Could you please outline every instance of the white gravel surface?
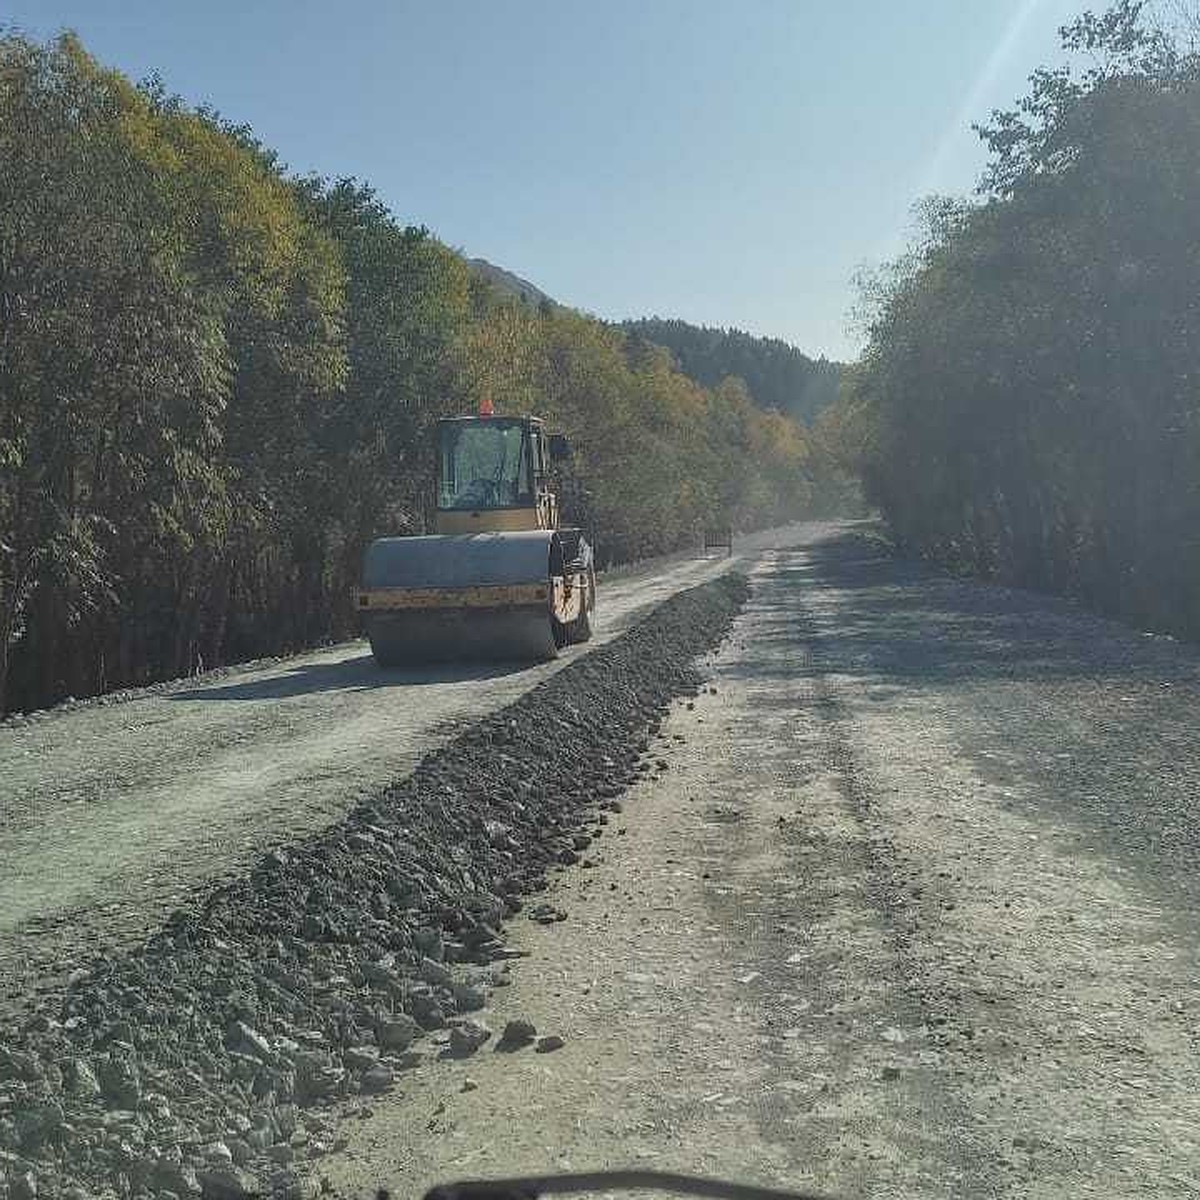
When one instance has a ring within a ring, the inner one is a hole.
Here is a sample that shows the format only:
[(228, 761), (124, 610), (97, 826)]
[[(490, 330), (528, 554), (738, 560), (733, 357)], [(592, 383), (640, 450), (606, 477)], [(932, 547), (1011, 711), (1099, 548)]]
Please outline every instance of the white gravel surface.
[(415, 1071), (368, 1118), (347, 1122), (348, 1147), (319, 1167), (337, 1192), (364, 1196), (381, 1184), (406, 1197), (437, 1180), (627, 1165), (696, 1171), (847, 1196), (1147, 1196), (1200, 1194), (1200, 1106), (1195, 1087), (1200, 987), (1192, 850), (1198, 818), (1182, 815), (1175, 797), (1200, 779), (1191, 729), (1200, 663), (1196, 650), (1162, 642), (1037, 597), (947, 579), (885, 558), (854, 541), (770, 555), (753, 576), (754, 596), (710, 670), (716, 692), (676, 707), (648, 761), (664, 763), (631, 792), (589, 870), (564, 870), (546, 899), (568, 913), (562, 924), (511, 923), (512, 943), (531, 952), (485, 1017), (496, 1029), (517, 1013), (566, 1041), (553, 1055), (491, 1053)]
[[(601, 585), (596, 636), (588, 645), (571, 648), (553, 662), (528, 668), (460, 666), (384, 672), (375, 666), (365, 642), (351, 642), (287, 659), (131, 693), (115, 702), (87, 703), (0, 726), (0, 1014), (34, 988), (55, 987), (85, 954), (129, 944), (160, 924), (166, 914), (224, 879), (241, 875), (267, 849), (323, 827), (411, 770), (420, 757), (481, 715), (501, 707), (588, 651), (610, 640), (664, 598), (726, 570), (736, 559), (690, 557), (636, 567)], [(767, 534), (744, 540), (746, 551), (779, 535)]]
[[(469, 1057), (402, 1070), (388, 1095), (343, 1104), (335, 1151), (302, 1165), (336, 1194), (409, 1196), (445, 1178), (631, 1165), (704, 1172), (852, 1197), (1200, 1196), (1198, 852), (1200, 653), (1041, 597), (945, 578), (826, 528), (796, 531), (759, 557), (751, 600), (709, 667), (713, 691), (676, 706), (647, 758), (645, 777), (606, 816), (605, 832), (526, 909), (566, 913), (546, 926), (519, 915), (507, 924), (508, 949), (526, 950), (478, 1018), (496, 1031), (519, 1015), (565, 1043), (551, 1052), (496, 1053), (494, 1038)], [(548, 669), (486, 679), (373, 680), (344, 648), (182, 692), (52, 718), (0, 737), (48, 737), (74, 771), (33, 773), (37, 802), (6, 808), (0, 862), (26, 846), (26, 889), (47, 889), (0, 941), (14, 991), (51, 980), (77, 949), (100, 937), (128, 938), (189, 887), (206, 887), (262, 848), (336, 817), (373, 782), (345, 767), (324, 727), (332, 722), (390, 778), (475, 713), (520, 693)], [(651, 599), (723, 567), (715, 562), (628, 580), (626, 620)], [(66, 821), (78, 819), (94, 870), (80, 911), (57, 855), (72, 853)], [(250, 713), (240, 768), (253, 774), (274, 757), (280, 774), (206, 804), (205, 779), (237, 781), (239, 712)], [(145, 799), (171, 774), (192, 781), (173, 806)], [(144, 798), (140, 823), (106, 825), (135, 792)], [(321, 691), (307, 664), (328, 662), (334, 685)], [(616, 628), (617, 584), (611, 586), (607, 633)], [(81, 779), (118, 781), (91, 797)]]

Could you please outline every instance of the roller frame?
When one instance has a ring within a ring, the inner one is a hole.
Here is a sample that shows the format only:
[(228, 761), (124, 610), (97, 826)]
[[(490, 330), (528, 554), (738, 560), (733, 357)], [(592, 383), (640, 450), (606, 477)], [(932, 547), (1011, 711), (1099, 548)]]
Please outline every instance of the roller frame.
[(594, 575), (589, 547), (578, 529), (380, 539), (367, 549), (362, 586), (355, 598), (376, 658), (382, 666), (457, 659), (522, 660), (552, 658), (561, 646), (590, 636), (589, 621), (580, 621), (590, 597), (594, 608)]

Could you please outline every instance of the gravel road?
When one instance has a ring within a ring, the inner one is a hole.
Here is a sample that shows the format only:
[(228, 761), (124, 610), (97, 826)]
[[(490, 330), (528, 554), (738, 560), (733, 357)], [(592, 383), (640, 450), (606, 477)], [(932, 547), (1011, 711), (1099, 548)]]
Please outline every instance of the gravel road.
[[(0, 1032), (0, 1200), (158, 1195), (165, 1200), (243, 1200), (262, 1191), (303, 1200), (302, 1169), (335, 1149), (339, 1140), (330, 1108), (347, 1098), (391, 1091), (398, 1075), (426, 1062), (431, 1046), (440, 1058), (470, 1055), (490, 1034), (472, 1018), (509, 979), (502, 923), (547, 886), (547, 870), (574, 863), (605, 832), (618, 795), (638, 778), (639, 760), (673, 697), (696, 694), (700, 681), (693, 660), (722, 641), (747, 594), (744, 575), (729, 573), (667, 599), (626, 633), (576, 660), (422, 758), (412, 774), (383, 789), (319, 832), (268, 852), (244, 875), (177, 909), (145, 942), (86, 960), (57, 993), (27, 996)], [(558, 911), (539, 903), (530, 911), (553, 922)]]
[(849, 1196), (1200, 1195), (1200, 1103), (1194, 1081), (1200, 1025), (1197, 907), (1200, 661), (1197, 650), (1100, 620), (1057, 601), (947, 578), (890, 558), (859, 536), (820, 537), (763, 558), (732, 636), (706, 667), (714, 691), (676, 705), (588, 869), (565, 868), (544, 898), (565, 920), (509, 922), (510, 945), (529, 951), (484, 1017), (495, 1028), (520, 1015), (566, 1043), (552, 1054), (479, 1052), (460, 1062), (430, 1064), (405, 1076), (397, 1093), (347, 1115), (345, 1147), (319, 1167), (335, 1192), (364, 1196), (382, 1183), (405, 1196), (438, 1179), (626, 1165), (692, 1170)]
[[(53, 989), (85, 957), (135, 944), (180, 905), (200, 902), (220, 881), (241, 877), (266, 850), (318, 830), (412, 770), (421, 756), (630, 627), (663, 599), (725, 571), (741, 559), (678, 557), (623, 570), (602, 581), (597, 634), (588, 645), (570, 649), (552, 663), (522, 669), (462, 667), (380, 672), (364, 642), (352, 642), (263, 665), (253, 665), (0, 724), (0, 1018), (35, 989)], [(742, 540), (742, 554), (788, 539), (788, 531), (774, 531)]]

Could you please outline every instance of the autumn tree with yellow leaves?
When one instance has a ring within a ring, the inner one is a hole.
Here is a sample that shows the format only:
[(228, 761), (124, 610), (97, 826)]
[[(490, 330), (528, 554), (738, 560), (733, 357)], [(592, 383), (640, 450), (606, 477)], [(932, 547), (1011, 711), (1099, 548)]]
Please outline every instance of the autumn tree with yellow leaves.
[(471, 410), (486, 396), (502, 411), (539, 413), (571, 438), (577, 452), (566, 498), (573, 515), (593, 532), (602, 563), (641, 557), (685, 546), (713, 518), (750, 528), (804, 513), (813, 487), (810, 438), (793, 420), (757, 407), (734, 379), (707, 389), (680, 372), (670, 354), (636, 335), (560, 307), (531, 308), (499, 296), (427, 230), (401, 226), (364, 183), (291, 177), (250, 131), (186, 106), (155, 81), (139, 87), (95, 62), (72, 35), (43, 45), (13, 34), (0, 39), (0, 711), (27, 708), (353, 634), (350, 596), (365, 543), (380, 534), (424, 532), (432, 496), (433, 426), (440, 415)]

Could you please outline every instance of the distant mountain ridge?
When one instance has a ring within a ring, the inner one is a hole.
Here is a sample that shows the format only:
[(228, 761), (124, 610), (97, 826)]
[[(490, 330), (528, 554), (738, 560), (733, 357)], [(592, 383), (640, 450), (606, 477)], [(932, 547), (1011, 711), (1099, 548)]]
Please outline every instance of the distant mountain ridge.
[[(673, 355), (681, 371), (705, 387), (714, 387), (731, 375), (743, 380), (756, 404), (763, 409), (776, 409), (807, 425), (837, 399), (843, 365), (822, 357), (814, 359), (782, 339), (761, 337), (733, 328), (698, 326), (681, 320), (650, 317), (616, 323), (626, 334), (665, 348)], [(528, 280), (485, 259), (466, 258), (470, 270), (502, 294), (530, 307), (560, 307), (559, 302)]]
[(487, 281), (500, 292), (531, 306), (536, 307), (542, 304), (557, 306), (557, 302), (545, 292), (527, 280), (485, 259), (476, 257), (465, 259), (470, 270)]
[(653, 317), (623, 321), (620, 326), (627, 332), (670, 350), (683, 372), (706, 387), (713, 387), (729, 376), (741, 377), (758, 406), (783, 412), (808, 425), (837, 399), (843, 364), (822, 357), (815, 360), (782, 339), (761, 337), (736, 329), (693, 325), (681, 320)]

